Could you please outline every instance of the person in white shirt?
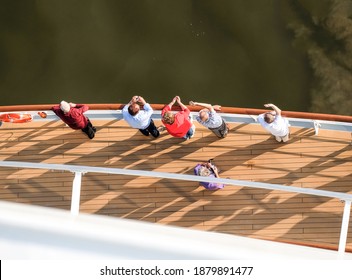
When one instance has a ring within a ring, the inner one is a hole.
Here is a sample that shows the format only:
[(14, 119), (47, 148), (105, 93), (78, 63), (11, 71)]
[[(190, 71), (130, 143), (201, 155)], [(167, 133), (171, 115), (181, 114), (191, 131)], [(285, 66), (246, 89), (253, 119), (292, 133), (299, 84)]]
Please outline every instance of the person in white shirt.
[[(139, 130), (143, 135), (148, 136), (151, 134), (156, 139), (160, 134), (159, 129), (162, 130), (161, 128), (158, 129), (155, 125), (153, 120), (151, 118), (153, 111), (152, 107), (145, 101), (143, 97), (139, 96), (133, 96), (130, 102), (124, 106), (122, 112), (124, 120), (133, 128), (139, 129)], [(141, 106), (143, 106), (143, 110), (141, 110)]]
[(258, 116), (258, 121), (262, 126), (265, 129), (275, 136), (275, 139), (279, 142), (287, 142), (289, 139), (289, 125), (288, 120), (282, 117), (281, 114), (281, 110), (276, 106), (274, 104), (268, 103), (269, 104), (264, 104), (265, 107), (274, 109), (272, 110), (274, 111), (267, 112), (262, 114)]

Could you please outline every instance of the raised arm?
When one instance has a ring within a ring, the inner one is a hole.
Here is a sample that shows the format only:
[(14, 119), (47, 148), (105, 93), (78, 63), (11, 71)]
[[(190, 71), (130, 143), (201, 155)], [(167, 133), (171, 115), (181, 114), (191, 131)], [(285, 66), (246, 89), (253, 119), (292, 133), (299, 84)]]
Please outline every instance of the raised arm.
[(211, 169), (213, 170), (215, 177), (220, 178), (217, 167), (214, 165), (208, 162), (207, 164), (206, 162), (206, 166)]
[(188, 110), (187, 106), (184, 105), (181, 100), (179, 96), (174, 97), (176, 98), (176, 100), (180, 106), (183, 110), (187, 109)]
[(218, 175), (218, 170), (216, 166), (213, 166), (213, 169), (215, 177), (220, 178), (219, 173)]
[(141, 96), (138, 96), (137, 98), (137, 102), (138, 102), (142, 105), (144, 106), (146, 103), (145, 99)]
[(221, 110), (221, 106), (219, 105), (212, 105), (207, 103), (203, 103), (191, 101), (190, 100), (189, 105), (194, 106), (199, 106), (207, 108), (208, 110), (214, 112), (215, 110), (219, 110), (219, 111)]
[(172, 101), (167, 105), (171, 108), (177, 100), (177, 96), (175, 97), (174, 97)]
[(141, 97), (137, 96), (133, 96), (131, 100), (130, 100), (128, 104), (130, 105), (131, 104), (136, 103), (139, 99)]
[(75, 108), (82, 112), (83, 113), (89, 110), (89, 109), (88, 105), (82, 104), (76, 104), (71, 102), (69, 103), (70, 107)]
[(265, 104), (263, 105), (267, 108), (271, 108), (275, 111), (278, 116), (282, 115), (281, 114), (281, 110), (275, 105), (271, 103), (267, 103), (269, 104)]

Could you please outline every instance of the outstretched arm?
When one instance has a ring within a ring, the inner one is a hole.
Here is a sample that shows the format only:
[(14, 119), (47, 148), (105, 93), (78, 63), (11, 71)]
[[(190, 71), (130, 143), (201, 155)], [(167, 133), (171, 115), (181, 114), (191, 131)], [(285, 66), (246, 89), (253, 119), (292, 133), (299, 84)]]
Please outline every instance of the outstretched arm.
[(215, 177), (220, 178), (218, 171), (218, 168), (214, 165), (208, 162), (208, 163), (205, 164), (206, 167), (212, 169), (214, 173)]
[(83, 113), (89, 110), (89, 109), (88, 105), (82, 104), (76, 104), (71, 102), (69, 103), (70, 107), (75, 108), (82, 112)]
[(219, 105), (213, 105), (205, 103), (196, 102), (192, 101), (191, 101), (188, 103), (192, 106), (201, 106), (206, 108), (210, 111), (214, 112), (215, 110), (219, 110), (219, 111), (221, 110), (221, 106)]
[(264, 104), (265, 107), (269, 108), (269, 107), (273, 109), (276, 113), (276, 115), (280, 116), (281, 115), (281, 111), (278, 107), (271, 103), (267, 103), (269, 104)]
[(219, 173), (218, 175), (218, 170), (216, 166), (214, 166), (213, 169), (214, 173), (216, 178), (220, 178)]
[(180, 106), (183, 110), (186, 109), (188, 109), (182, 102), (179, 96), (174, 97), (176, 98), (176, 100)]
[(144, 106), (146, 103), (145, 99), (141, 96), (138, 96), (137, 101), (138, 102), (142, 104)]
[(171, 107), (170, 108), (172, 107), (177, 100), (177, 97), (174, 97), (172, 101), (167, 105)]
[(135, 103), (139, 100), (139, 96), (133, 96), (131, 100), (130, 100), (128, 104), (130, 105), (131, 104)]

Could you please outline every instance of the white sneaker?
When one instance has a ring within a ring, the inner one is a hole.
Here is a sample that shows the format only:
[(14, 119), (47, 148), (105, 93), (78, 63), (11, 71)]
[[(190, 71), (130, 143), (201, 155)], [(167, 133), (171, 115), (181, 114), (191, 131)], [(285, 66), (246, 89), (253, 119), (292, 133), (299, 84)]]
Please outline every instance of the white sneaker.
[(276, 141), (281, 142), (282, 140), (282, 138), (278, 136), (275, 136)]
[(289, 133), (285, 136), (283, 137), (281, 137), (283, 142), (287, 142), (289, 139), (290, 134)]

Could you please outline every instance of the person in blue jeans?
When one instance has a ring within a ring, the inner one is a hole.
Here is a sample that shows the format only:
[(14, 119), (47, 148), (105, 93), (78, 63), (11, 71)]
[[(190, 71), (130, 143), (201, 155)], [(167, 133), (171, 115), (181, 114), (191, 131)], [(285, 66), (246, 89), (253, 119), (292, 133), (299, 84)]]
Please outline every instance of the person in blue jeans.
[[(126, 122), (133, 128), (139, 129), (139, 130), (143, 135), (148, 136), (151, 134), (156, 139), (160, 134), (160, 130), (161, 132), (163, 127), (157, 128), (154, 123), (151, 117), (153, 113), (153, 110), (149, 103), (146, 102), (143, 97), (139, 96), (133, 96), (129, 103), (125, 105), (122, 111), (123, 117)], [(140, 108), (143, 107), (143, 110)]]

